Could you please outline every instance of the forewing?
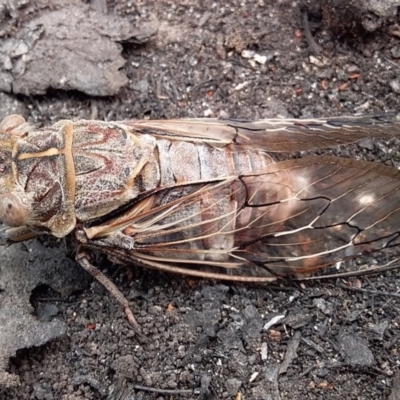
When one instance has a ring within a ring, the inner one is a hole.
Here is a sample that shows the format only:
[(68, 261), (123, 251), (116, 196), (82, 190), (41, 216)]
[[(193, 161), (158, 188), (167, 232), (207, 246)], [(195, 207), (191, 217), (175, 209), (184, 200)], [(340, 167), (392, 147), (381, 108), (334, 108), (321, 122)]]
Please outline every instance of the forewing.
[[(244, 181), (255, 199), (248, 202), (248, 206), (254, 209), (251, 220), (255, 222), (257, 213), (266, 215), (250, 226), (250, 230), (239, 233), (237, 239), (243, 257), (258, 265), (262, 264), (277, 276), (307, 274), (334, 264), (338, 261), (364, 253), (399, 245), (399, 236), (400, 200), (398, 195), (400, 187), (400, 174), (396, 169), (369, 162), (331, 157), (307, 157), (302, 159), (277, 163), (271, 166), (268, 174), (258, 177), (245, 177)], [(268, 203), (263, 203), (263, 187), (268, 197)], [(252, 238), (260, 234), (258, 241)], [(267, 228), (268, 232), (262, 233)]]
[(374, 251), (399, 244), (400, 199), (398, 194), (400, 187), (400, 174), (396, 169), (373, 163), (349, 159), (330, 157), (307, 157), (273, 164), (260, 174), (241, 176), (191, 187), (164, 190), (144, 200), (150, 206), (142, 208), (140, 213), (131, 213), (131, 219), (120, 224), (122, 233), (134, 239), (134, 249), (110, 248), (109, 253), (121, 261), (138, 262), (155, 268), (194, 275), (250, 281), (265, 280), (277, 277), (309, 274), (317, 270), (323, 270), (339, 261), (366, 252)]
[(213, 119), (149, 120), (125, 121), (124, 124), (143, 133), (149, 133), (159, 138), (166, 138), (170, 140), (183, 140), (206, 143), (216, 146), (222, 146), (230, 144), (245, 145), (271, 152), (288, 152), (312, 150), (337, 146), (343, 144), (353, 143), (364, 138), (388, 138), (400, 135), (400, 116), (394, 112), (381, 115), (309, 119), (268, 119), (256, 121), (227, 120)]

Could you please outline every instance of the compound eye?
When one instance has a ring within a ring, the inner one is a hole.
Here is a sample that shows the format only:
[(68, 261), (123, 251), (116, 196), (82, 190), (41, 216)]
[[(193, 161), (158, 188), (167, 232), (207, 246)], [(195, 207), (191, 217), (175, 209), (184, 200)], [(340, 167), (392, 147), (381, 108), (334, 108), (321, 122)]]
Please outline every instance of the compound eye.
[(10, 227), (18, 227), (24, 225), (26, 221), (28, 213), (26, 207), (22, 203), (20, 199), (14, 194), (10, 193), (5, 194), (0, 196), (0, 220), (5, 224)]
[(11, 132), (19, 126), (25, 123), (26, 122), (24, 118), (20, 115), (16, 114), (11, 114), (3, 119), (0, 123), (0, 133), (9, 133)]

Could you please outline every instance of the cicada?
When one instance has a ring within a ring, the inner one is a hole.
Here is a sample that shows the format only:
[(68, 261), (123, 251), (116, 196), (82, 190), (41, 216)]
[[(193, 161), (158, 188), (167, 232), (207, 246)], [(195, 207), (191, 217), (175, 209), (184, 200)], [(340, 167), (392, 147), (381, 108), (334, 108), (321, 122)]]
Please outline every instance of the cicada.
[(400, 173), (397, 168), (358, 159), (314, 154), (319, 150), (352, 143), (365, 138), (387, 138), (400, 135), (400, 117), (394, 113), (374, 116), (315, 119), (271, 119), (255, 121), (209, 119), (165, 120), (138, 120), (114, 122), (62, 120), (49, 127), (35, 128), (18, 115), (7, 116), (0, 125), (0, 218), (5, 225), (0, 234), (0, 244), (9, 244), (47, 233), (61, 239), (69, 235), (80, 245), (76, 260), (113, 292), (124, 307), (131, 322), (135, 323), (126, 300), (111, 281), (90, 263), (90, 252), (104, 252), (112, 262), (138, 265), (191, 276), (247, 282), (269, 282), (279, 278), (306, 276), (325, 269), (344, 259), (398, 245), (400, 241)]

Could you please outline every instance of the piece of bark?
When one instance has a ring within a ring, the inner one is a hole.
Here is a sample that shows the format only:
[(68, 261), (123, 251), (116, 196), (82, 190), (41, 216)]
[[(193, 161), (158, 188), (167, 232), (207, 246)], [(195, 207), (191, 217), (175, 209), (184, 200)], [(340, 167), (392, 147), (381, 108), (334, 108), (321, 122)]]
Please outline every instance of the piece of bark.
[(59, 9), (55, 11), (50, 11), (31, 21), (25, 26), (13, 37), (3, 38), (0, 42), (0, 57), (3, 61), (0, 65), (0, 90), (7, 92), (28, 95), (43, 95), (50, 89), (75, 90), (94, 96), (113, 96), (128, 83), (128, 78), (122, 69), (126, 61), (121, 54), (122, 49), (121, 42), (143, 43), (157, 31), (150, 26), (139, 29), (134, 28), (128, 20), (100, 13), (83, 4), (77, 4)]

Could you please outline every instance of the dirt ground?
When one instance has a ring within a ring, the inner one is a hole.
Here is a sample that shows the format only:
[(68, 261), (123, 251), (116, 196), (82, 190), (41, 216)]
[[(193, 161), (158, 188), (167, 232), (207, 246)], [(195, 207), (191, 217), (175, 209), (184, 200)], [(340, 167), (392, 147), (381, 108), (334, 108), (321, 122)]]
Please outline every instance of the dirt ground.
[[(246, 399), (250, 400), (267, 399), (400, 399), (400, 316), (399, 270), (366, 277), (299, 283), (286, 281), (269, 285), (243, 285), (191, 279), (138, 268), (119, 268), (99, 257), (97, 262), (128, 298), (147, 341), (135, 336), (118, 304), (99, 284), (94, 282), (74, 263), (68, 242), (42, 239), (0, 250), (0, 347), (1, 399)], [(386, 16), (378, 27), (367, 32), (355, 24), (339, 27), (320, 10), (330, 2), (279, 0), (224, 1), (166, 0), (69, 2), (20, 0), (0, 3), (0, 55), (3, 59), (0, 74), (0, 118), (18, 111), (32, 123), (49, 124), (64, 118), (91, 118), (111, 120), (148, 118), (229, 117), (250, 119), (274, 117), (315, 117), (361, 113), (370, 114), (399, 109), (400, 29), (396, 15)], [(366, 140), (360, 147), (360, 154), (380, 160), (385, 145)], [(369, 264), (386, 261), (379, 256), (360, 260)], [(399, 158), (399, 148), (392, 148), (393, 156)]]

